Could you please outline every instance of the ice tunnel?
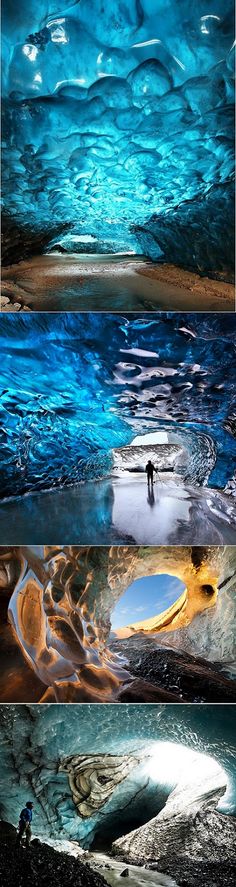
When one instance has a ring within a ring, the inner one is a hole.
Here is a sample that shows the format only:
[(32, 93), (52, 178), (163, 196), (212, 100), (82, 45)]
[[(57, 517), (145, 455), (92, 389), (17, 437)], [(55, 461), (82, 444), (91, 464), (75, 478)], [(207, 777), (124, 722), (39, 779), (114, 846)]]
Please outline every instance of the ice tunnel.
[(195, 487), (203, 485), (232, 492), (234, 485), (233, 478), (236, 462), (236, 446), (234, 431), (235, 315), (195, 315), (166, 313), (151, 318), (147, 315), (126, 316), (89, 314), (3, 316), (1, 322), (1, 497), (15, 497), (27, 492), (75, 484), (80, 481), (112, 475), (114, 462), (113, 449), (131, 445), (137, 435), (153, 432), (167, 432), (170, 440), (183, 451), (175, 469), (178, 476)]
[(29, 795), (34, 802), (34, 833), (45, 840), (61, 841), (74, 840), (86, 848), (105, 846), (115, 840), (113, 847), (116, 854), (126, 853), (141, 860), (144, 855), (144, 836), (146, 840), (146, 861), (178, 853), (187, 859), (192, 852), (196, 860), (202, 858), (219, 859), (224, 839), (224, 859), (233, 858), (233, 837), (235, 833), (235, 718), (233, 706), (145, 706), (99, 707), (99, 719), (96, 706), (12, 706), (0, 707), (0, 741), (2, 765), (0, 780), (0, 813), (2, 819), (12, 822)]
[(113, 0), (107, 4), (99, 0), (81, 0), (77, 3), (66, 2), (62, 7), (53, 1), (38, 3), (22, 0), (19, 10), (13, 2), (3, 1), (3, 130), (5, 259), (7, 263), (46, 250), (103, 253), (141, 253), (155, 260), (170, 262), (231, 281), (233, 265), (233, 203), (232, 180), (234, 161), (233, 134), (233, 0), (201, 0), (197, 3), (173, 0)]
[[(189, 701), (189, 688), (193, 679), (193, 701), (224, 701), (228, 698), (235, 702), (235, 643), (236, 567), (234, 546), (214, 547), (117, 547), (35, 546), (2, 549), (0, 566), (1, 606), (0, 626), (2, 639), (0, 701), (31, 702), (32, 684), (35, 689), (34, 701), (83, 702), (124, 702), (128, 691), (131, 700), (139, 695), (146, 699), (149, 691), (155, 689), (157, 701)], [(143, 577), (158, 577), (164, 573), (180, 582), (174, 603), (153, 619), (151, 625), (136, 626), (128, 632), (132, 642), (123, 650), (110, 633), (114, 606), (121, 600), (130, 584)], [(153, 653), (157, 651), (160, 664), (156, 679), (152, 673)], [(187, 669), (187, 684), (182, 670), (182, 666)], [(152, 645), (143, 652), (143, 643)]]

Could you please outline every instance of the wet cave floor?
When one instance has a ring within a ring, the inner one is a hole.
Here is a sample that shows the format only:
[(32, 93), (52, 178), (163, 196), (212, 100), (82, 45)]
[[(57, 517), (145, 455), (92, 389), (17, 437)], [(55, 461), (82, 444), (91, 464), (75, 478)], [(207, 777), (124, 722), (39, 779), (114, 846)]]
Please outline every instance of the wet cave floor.
[(93, 854), (93, 859), (88, 859), (89, 865), (103, 876), (107, 884), (113, 887), (121, 883), (122, 872), (128, 869), (127, 883), (133, 887), (159, 887), (205, 887), (226, 887), (235, 887), (235, 878), (236, 866), (232, 863), (225, 863), (223, 859), (221, 864), (203, 860), (191, 861), (185, 858), (181, 859), (177, 857), (175, 862), (166, 863), (166, 860), (141, 867), (118, 861), (105, 854)]
[(101, 545), (107, 544), (180, 545), (185, 544), (197, 545), (234, 544), (236, 525), (236, 504), (233, 498), (216, 489), (205, 487), (192, 488), (185, 485), (177, 475), (171, 478), (163, 472), (160, 482), (154, 484), (153, 491), (148, 491), (145, 477), (134, 474), (120, 478), (109, 478), (41, 492), (28, 493), (21, 497), (2, 501), (0, 508), (0, 533), (2, 545), (14, 544), (16, 537), (18, 544), (45, 544), (45, 538), (48, 545), (62, 544)]
[(235, 298), (233, 285), (220, 280), (214, 280), (168, 264), (161, 265), (148, 262), (141, 257), (85, 256), (58, 254), (36, 256), (5, 268), (2, 273), (2, 290), (1, 311), (25, 310), (46, 311), (111, 311), (164, 310), (235, 311)]
[[(120, 881), (121, 877), (128, 878), (128, 884), (132, 887), (159, 887), (178, 887), (177, 881), (171, 877), (158, 871), (152, 871), (145, 868), (128, 864), (128, 866), (124, 863), (114, 859), (106, 854), (98, 853), (89, 855), (89, 864), (93, 870), (102, 874), (107, 884), (111, 887), (115, 887), (122, 882)], [(128, 875), (123, 873), (128, 871)]]

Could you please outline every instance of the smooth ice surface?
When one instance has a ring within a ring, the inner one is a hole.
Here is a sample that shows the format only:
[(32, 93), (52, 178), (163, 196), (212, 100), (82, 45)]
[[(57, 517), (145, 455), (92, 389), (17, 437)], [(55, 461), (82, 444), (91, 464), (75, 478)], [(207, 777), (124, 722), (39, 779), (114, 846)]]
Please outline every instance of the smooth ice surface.
[(58, 247), (70, 252), (140, 252), (155, 258), (214, 273), (220, 270), (227, 279), (233, 264), (233, 236), (230, 230), (233, 197), (231, 187), (234, 162), (232, 105), (233, 99), (233, 1), (229, 0), (191, 2), (174, 0), (113, 0), (109, 4), (96, 0), (83, 0), (72, 4), (68, 1), (61, 7), (52, 0), (21, 2), (20, 12), (13, 2), (3, 1), (3, 73), (4, 205), (7, 216), (6, 252), (14, 262), (12, 247), (15, 241), (21, 255)]
[[(1, 409), (1, 497), (17, 496), (30, 491), (73, 485), (81, 481), (112, 475), (113, 450), (132, 443), (136, 435), (166, 430), (170, 444), (177, 444), (183, 452), (175, 468), (178, 482), (195, 487), (203, 485), (222, 489), (232, 479), (236, 462), (236, 443), (234, 438), (235, 342), (236, 315), (195, 315), (166, 313), (155, 316), (145, 315), (122, 316), (101, 314), (29, 315), (2, 315), (0, 332), (2, 361), (0, 375)], [(94, 485), (94, 499), (101, 497), (101, 521), (106, 521), (106, 512), (115, 494), (114, 510), (119, 514), (116, 504), (121, 488), (109, 486), (107, 498)], [(178, 507), (187, 518), (188, 506), (185, 492)], [(81, 497), (86, 499), (86, 490), (81, 490)], [(159, 490), (163, 499), (165, 486)]]
[(16, 538), (18, 544), (45, 544), (45, 538), (48, 544), (56, 544), (61, 540), (66, 544), (98, 545), (113, 544), (174, 545), (191, 544), (195, 545), (234, 544), (236, 531), (236, 513), (235, 498), (224, 494), (214, 488), (210, 490), (203, 488), (194, 489), (179, 482), (175, 485), (167, 476), (157, 495), (155, 485), (153, 499), (148, 493), (145, 479), (130, 478), (123, 480), (116, 480), (87, 481), (81, 485), (76, 484), (69, 488), (62, 488), (41, 492), (30, 493), (20, 498), (3, 501), (0, 508), (0, 534), (1, 544), (15, 544)]

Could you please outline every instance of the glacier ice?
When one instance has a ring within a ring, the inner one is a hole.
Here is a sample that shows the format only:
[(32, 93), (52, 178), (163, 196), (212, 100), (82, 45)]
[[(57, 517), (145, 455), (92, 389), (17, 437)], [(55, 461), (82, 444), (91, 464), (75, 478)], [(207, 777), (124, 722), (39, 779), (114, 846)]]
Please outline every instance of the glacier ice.
[[(39, 836), (62, 840), (69, 839), (79, 840), (83, 847), (92, 847), (102, 836), (104, 841), (131, 831), (132, 826), (144, 823), (161, 813), (161, 817), (173, 815), (173, 826), (176, 812), (187, 807), (194, 812), (194, 804), (201, 798), (206, 800), (217, 791), (215, 802), (221, 843), (221, 813), (229, 815), (229, 830), (233, 827), (235, 810), (235, 719), (234, 706), (197, 706), (148, 705), (99, 706), (90, 704), (82, 706), (44, 705), (0, 706), (0, 744), (2, 765), (0, 779), (0, 810), (2, 818), (16, 823), (19, 810), (28, 796), (34, 800), (34, 830)], [(81, 805), (81, 793), (84, 797), (85, 810), (76, 809)]]
[(51, 314), (2, 315), (0, 328), (1, 350), (1, 481), (0, 486), (1, 496), (16, 496), (27, 492), (74, 484), (82, 480), (108, 476), (113, 470), (113, 451), (131, 444), (138, 434), (147, 435), (151, 432), (167, 432), (170, 445), (181, 447), (182, 454), (176, 465), (176, 473), (187, 483), (221, 489), (226, 486), (229, 494), (236, 464), (236, 445), (234, 433), (235, 316), (231, 315), (162, 313), (151, 317), (147, 315)]
[(228, 280), (233, 264), (233, 203), (232, 180), (234, 163), (232, 102), (233, 98), (233, 0), (215, 0), (214, 7), (203, 0), (197, 3), (157, 0), (112, 0), (108, 5), (96, 0), (67, 3), (60, 9), (52, 0), (37, 5), (33, 0), (22, 3), (20, 17), (13, 3), (3, 0), (3, 154), (4, 209), (6, 216), (6, 258), (13, 257), (12, 246), (22, 255), (59, 245), (68, 252), (88, 250), (95, 252), (142, 252), (154, 259), (176, 263), (211, 274), (220, 272)]

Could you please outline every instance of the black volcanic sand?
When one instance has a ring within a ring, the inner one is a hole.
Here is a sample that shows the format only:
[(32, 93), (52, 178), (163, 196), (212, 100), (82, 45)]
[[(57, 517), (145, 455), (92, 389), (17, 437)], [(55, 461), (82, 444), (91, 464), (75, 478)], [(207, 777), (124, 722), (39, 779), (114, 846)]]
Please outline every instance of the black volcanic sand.
[[(158, 689), (175, 695), (175, 701), (183, 702), (236, 703), (236, 683), (223, 674), (221, 667), (218, 663), (210, 663), (202, 658), (191, 656), (186, 653), (157, 646), (159, 641), (140, 633), (127, 639), (113, 640), (110, 646), (113, 652), (121, 654), (125, 657), (128, 663), (128, 668), (131, 674), (146, 682), (146, 686), (151, 690)], [(121, 702), (138, 700), (129, 698), (133, 686), (121, 690), (120, 698)]]
[(0, 823), (0, 881), (1, 887), (105, 887), (106, 883), (103, 877), (95, 872), (86, 864), (81, 863), (78, 859), (64, 853), (58, 852), (46, 844), (41, 843), (37, 838), (32, 842), (29, 850), (22, 848), (16, 849), (15, 843), (16, 837), (16, 829), (9, 824)]
[(233, 862), (224, 862), (224, 849), (222, 846), (222, 862), (212, 862), (209, 860), (194, 861), (176, 855), (175, 860), (167, 863), (166, 860), (158, 859), (158, 863), (151, 863), (144, 867), (153, 871), (162, 871), (164, 874), (169, 875), (177, 881), (179, 887), (235, 887), (236, 881), (236, 864)]
[(177, 882), (179, 887), (235, 887), (236, 881), (236, 863), (227, 861), (224, 861), (224, 849), (222, 845), (222, 861), (213, 862), (209, 860), (207, 861), (190, 861), (185, 857), (175, 856), (175, 859), (167, 863), (165, 859), (159, 858), (157, 862), (148, 864), (145, 868), (160, 871), (174, 878)]

